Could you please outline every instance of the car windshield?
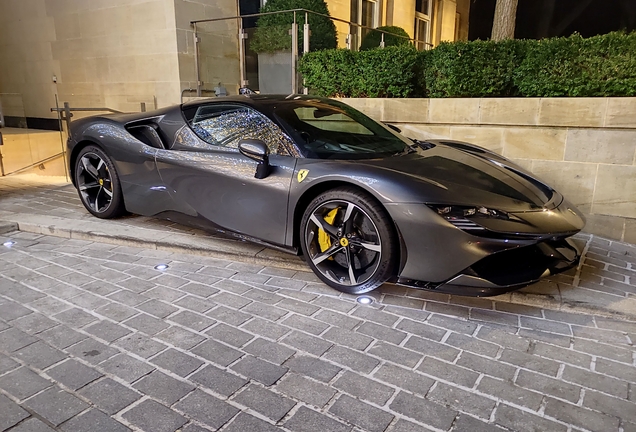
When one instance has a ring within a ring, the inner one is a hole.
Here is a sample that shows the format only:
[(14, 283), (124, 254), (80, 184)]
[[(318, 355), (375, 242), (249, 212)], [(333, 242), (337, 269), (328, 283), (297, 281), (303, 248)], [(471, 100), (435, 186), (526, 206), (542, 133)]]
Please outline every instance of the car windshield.
[(412, 142), (372, 119), (345, 104), (336, 101), (310, 100), (297, 100), (290, 104), (281, 104), (274, 108), (274, 114), (278, 120), (294, 137), (304, 155), (309, 158), (326, 159), (366, 159), (390, 156), (408, 151)]

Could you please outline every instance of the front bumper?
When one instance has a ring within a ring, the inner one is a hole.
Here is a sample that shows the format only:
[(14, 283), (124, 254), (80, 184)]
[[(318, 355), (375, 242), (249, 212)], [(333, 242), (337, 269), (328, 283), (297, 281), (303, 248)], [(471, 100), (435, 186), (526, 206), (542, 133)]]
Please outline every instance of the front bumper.
[(448, 280), (440, 283), (433, 283), (401, 278), (397, 279), (397, 284), (420, 289), (431, 290), (437, 292), (470, 296), (488, 296), (497, 295), (525, 287), (544, 277), (560, 273), (578, 265), (581, 255), (581, 248), (572, 239), (563, 238), (549, 240), (532, 245), (504, 251), (490, 255), (480, 260)]

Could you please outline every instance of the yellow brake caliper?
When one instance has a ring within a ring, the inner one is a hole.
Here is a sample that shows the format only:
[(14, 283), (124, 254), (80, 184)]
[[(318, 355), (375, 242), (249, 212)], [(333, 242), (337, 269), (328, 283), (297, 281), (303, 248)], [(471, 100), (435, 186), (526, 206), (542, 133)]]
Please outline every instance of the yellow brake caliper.
[[(318, 228), (318, 241), (321, 251), (324, 252), (330, 248), (332, 244), (329, 236), (322, 228)], [(324, 218), (325, 222), (326, 222), (332, 226), (339, 209), (340, 208), (335, 208), (328, 213)], [(328, 259), (332, 259), (331, 257)]]

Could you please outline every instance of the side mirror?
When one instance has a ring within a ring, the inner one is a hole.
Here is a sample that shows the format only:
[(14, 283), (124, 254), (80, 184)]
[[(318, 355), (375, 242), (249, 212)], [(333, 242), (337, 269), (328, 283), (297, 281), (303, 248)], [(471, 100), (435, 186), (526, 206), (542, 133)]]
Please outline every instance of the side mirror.
[(241, 154), (259, 163), (258, 164), (254, 178), (261, 179), (266, 177), (270, 174), (271, 168), (269, 164), (269, 150), (266, 144), (262, 140), (254, 139), (243, 139), (239, 141), (238, 148)]

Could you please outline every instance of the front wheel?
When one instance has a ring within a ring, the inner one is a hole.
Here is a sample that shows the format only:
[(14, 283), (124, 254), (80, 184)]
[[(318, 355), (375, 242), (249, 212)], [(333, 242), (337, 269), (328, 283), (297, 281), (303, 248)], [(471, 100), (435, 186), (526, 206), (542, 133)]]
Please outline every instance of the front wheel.
[(308, 206), (301, 221), (300, 230), (301, 247), (308, 264), (319, 278), (328, 285), (342, 292), (353, 294), (358, 294), (370, 291), (378, 287), (392, 276), (397, 258), (398, 245), (392, 222), (383, 207), (367, 194), (351, 187), (344, 187), (328, 191), (316, 197)]

